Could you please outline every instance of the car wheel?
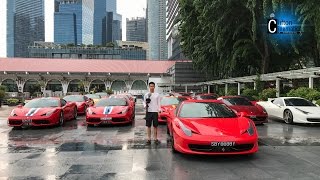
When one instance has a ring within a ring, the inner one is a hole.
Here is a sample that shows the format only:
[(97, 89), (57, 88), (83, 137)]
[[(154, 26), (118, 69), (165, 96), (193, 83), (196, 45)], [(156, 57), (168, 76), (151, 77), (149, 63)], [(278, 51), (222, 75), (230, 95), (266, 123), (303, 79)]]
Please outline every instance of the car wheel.
[(293, 116), (291, 111), (289, 110), (285, 110), (284, 113), (284, 117), (285, 123), (290, 124), (294, 123), (293, 122)]
[(73, 119), (76, 120), (78, 115), (77, 110), (77, 108), (74, 108), (74, 111), (73, 114), (74, 112)]
[(87, 124), (87, 127), (94, 127), (94, 125), (92, 124)]
[(59, 125), (62, 126), (64, 125), (64, 115), (62, 111), (60, 114), (59, 121)]
[(171, 148), (173, 153), (177, 153), (177, 151), (174, 146), (175, 145), (174, 136), (172, 132), (171, 141)]

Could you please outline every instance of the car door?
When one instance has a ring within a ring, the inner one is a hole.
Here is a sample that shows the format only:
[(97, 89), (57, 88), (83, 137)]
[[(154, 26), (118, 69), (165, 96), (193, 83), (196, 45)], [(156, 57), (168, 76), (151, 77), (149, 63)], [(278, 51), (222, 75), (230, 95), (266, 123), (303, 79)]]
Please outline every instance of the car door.
[(284, 102), (282, 98), (277, 98), (272, 102), (271, 111), (272, 109), (272, 114), (270, 114), (278, 118), (283, 119), (283, 112), (285, 108)]

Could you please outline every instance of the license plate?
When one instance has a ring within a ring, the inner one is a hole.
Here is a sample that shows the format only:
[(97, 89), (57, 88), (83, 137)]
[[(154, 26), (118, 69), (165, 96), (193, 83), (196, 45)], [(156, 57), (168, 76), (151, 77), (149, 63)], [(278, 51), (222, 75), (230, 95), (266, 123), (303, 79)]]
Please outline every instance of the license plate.
[(30, 119), (25, 119), (27, 120), (22, 120), (24, 126), (31, 126), (32, 124), (32, 120)]
[(110, 117), (104, 117), (100, 119), (103, 121), (109, 121), (113, 119)]
[(235, 142), (211, 142), (211, 146), (216, 147), (222, 146), (225, 147), (231, 147), (235, 145)]
[(258, 116), (250, 116), (250, 118), (256, 118)]

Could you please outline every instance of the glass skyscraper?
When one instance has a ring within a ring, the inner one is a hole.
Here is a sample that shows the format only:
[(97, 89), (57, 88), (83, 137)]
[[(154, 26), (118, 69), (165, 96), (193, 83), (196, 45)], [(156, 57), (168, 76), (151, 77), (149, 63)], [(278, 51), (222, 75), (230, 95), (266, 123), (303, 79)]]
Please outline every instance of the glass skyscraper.
[(108, 42), (113, 42), (113, 40), (121, 40), (122, 38), (122, 16), (119, 14), (117, 14), (117, 1), (115, 0), (94, 0), (94, 32), (93, 36), (94, 42), (95, 45), (99, 45), (103, 44), (103, 45)]
[(7, 57), (28, 57), (28, 46), (33, 45), (33, 41), (44, 41), (45, 39), (44, 9), (44, 0), (8, 0), (7, 3)]
[(147, 38), (146, 37), (146, 19), (144, 18), (138, 18), (130, 19), (130, 21), (127, 17), (126, 22), (126, 40), (129, 41), (135, 41), (146, 42)]
[(147, 3), (147, 22), (149, 50), (149, 56), (151, 60), (164, 60), (168, 59), (168, 52), (166, 38), (166, 0), (148, 0)]
[(93, 24), (94, 6), (94, 2), (91, 0), (61, 0), (59, 6), (59, 12), (55, 12), (54, 19), (55, 23), (54, 28), (54, 42), (61, 44), (93, 44)]

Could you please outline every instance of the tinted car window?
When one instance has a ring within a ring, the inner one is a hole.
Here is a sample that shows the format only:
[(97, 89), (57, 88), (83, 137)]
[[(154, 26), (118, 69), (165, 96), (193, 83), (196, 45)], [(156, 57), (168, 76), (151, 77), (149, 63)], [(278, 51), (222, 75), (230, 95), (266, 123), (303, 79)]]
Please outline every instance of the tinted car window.
[(211, 95), (200, 95), (199, 97), (198, 95), (199, 99), (207, 100), (205, 99), (217, 99), (217, 96)]
[(223, 102), (228, 105), (232, 105), (247, 106), (253, 106), (251, 102), (244, 98), (238, 97), (240, 98), (225, 98), (224, 97)]
[(179, 117), (186, 118), (228, 118), (237, 117), (235, 113), (224, 105), (215, 103), (209, 103), (203, 102), (205, 103), (196, 102), (194, 103), (187, 103), (182, 105), (180, 110)]
[(298, 99), (284, 99), (286, 105), (289, 106), (317, 106), (311, 102), (304, 99), (300, 99), (296, 98)]
[(83, 102), (84, 100), (84, 96), (78, 95), (69, 95), (71, 96), (67, 96), (63, 98), (64, 100), (74, 102)]

